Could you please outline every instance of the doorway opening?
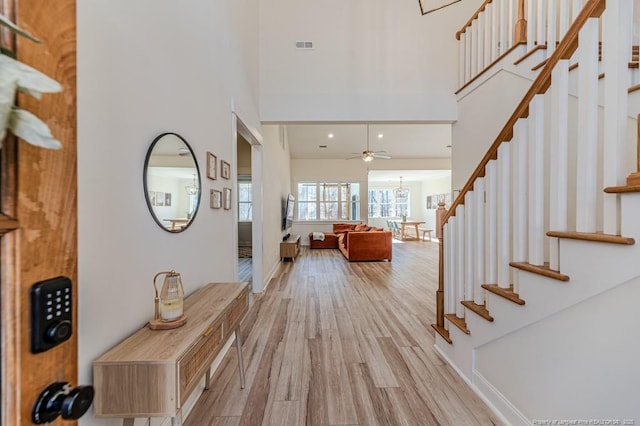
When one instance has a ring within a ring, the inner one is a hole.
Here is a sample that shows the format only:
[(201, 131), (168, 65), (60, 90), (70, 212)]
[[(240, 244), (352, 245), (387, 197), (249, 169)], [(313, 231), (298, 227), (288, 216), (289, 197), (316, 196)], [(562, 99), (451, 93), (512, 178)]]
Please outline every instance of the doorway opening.
[(236, 231), (234, 245), (237, 254), (235, 258), (235, 276), (237, 281), (246, 281), (250, 283), (251, 292), (258, 293), (263, 291), (262, 242), (262, 145), (258, 139), (241, 120), (237, 115), (233, 113), (234, 155), (234, 163), (233, 184), (236, 204), (234, 208), (235, 212), (234, 222)]

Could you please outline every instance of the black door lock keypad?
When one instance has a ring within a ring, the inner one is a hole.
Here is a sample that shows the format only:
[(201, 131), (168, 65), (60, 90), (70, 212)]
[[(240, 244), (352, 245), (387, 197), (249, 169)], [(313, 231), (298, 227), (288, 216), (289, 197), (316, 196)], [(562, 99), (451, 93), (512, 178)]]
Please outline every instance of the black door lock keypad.
[(34, 284), (31, 289), (30, 295), (31, 309), (31, 352), (36, 353), (45, 351), (69, 339), (72, 334), (72, 286), (69, 278), (61, 276)]

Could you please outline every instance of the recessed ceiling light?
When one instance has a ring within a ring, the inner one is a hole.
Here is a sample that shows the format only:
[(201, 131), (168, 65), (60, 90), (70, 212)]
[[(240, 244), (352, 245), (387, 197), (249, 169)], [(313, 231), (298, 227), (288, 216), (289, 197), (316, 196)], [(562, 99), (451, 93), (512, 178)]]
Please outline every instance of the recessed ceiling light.
[(381, 133), (380, 133), (376, 136), (380, 139), (384, 138), (383, 137), (383, 134)]
[(329, 133), (328, 136), (328, 138), (332, 139), (334, 136), (334, 134), (333, 133)]

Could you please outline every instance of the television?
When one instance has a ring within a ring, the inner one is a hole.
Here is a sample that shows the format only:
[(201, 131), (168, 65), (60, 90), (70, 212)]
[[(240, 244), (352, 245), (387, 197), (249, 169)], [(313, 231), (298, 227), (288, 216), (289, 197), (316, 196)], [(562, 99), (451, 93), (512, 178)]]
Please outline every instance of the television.
[(285, 204), (282, 227), (282, 231), (287, 231), (292, 226), (294, 218), (294, 207), (295, 199), (292, 194), (288, 194)]

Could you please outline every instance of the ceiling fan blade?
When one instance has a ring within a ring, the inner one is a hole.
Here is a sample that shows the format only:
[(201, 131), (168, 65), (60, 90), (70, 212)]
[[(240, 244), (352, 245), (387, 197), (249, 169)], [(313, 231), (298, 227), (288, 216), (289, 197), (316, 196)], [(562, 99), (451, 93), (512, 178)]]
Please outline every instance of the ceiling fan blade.
[(362, 159), (362, 155), (360, 153), (359, 155), (345, 158), (347, 160), (358, 159)]
[(390, 155), (386, 154), (382, 154), (374, 153), (373, 156), (374, 158), (379, 159), (391, 159), (392, 157)]

